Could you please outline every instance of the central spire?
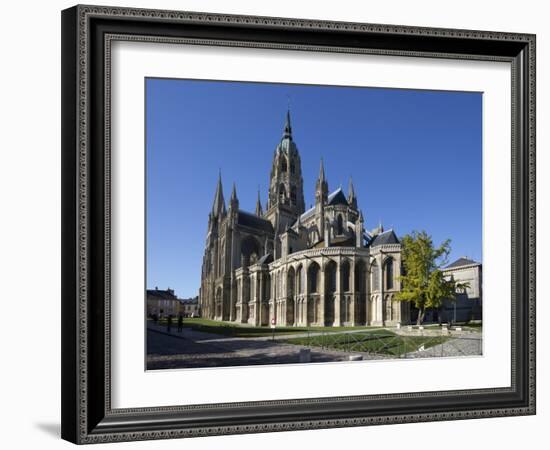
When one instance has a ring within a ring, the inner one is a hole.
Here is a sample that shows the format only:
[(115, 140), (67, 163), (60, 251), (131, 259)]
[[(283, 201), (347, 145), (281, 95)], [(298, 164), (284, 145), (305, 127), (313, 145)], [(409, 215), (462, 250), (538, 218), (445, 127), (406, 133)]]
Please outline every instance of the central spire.
[(286, 138), (292, 139), (292, 130), (290, 116), (290, 110), (288, 109), (287, 111), (286, 118), (283, 135), (283, 139)]
[(304, 212), (305, 206), (303, 191), (303, 184), (300, 155), (297, 146), (292, 137), (292, 129), (290, 113), (290, 109), (287, 109), (283, 129), (282, 137), (275, 149), (270, 177), (269, 185), (267, 206), (264, 216), (271, 221), (275, 228), (278, 220), (282, 219), (281, 226), (283, 230), (286, 225), (294, 223), (296, 217)]

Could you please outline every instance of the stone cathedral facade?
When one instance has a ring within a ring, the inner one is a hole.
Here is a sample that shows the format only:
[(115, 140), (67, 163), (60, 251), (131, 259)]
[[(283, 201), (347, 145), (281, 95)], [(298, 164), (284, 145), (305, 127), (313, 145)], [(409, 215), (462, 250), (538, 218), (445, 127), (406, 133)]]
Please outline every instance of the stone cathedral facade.
[(275, 149), (270, 177), (267, 205), (264, 212), (259, 192), (254, 213), (240, 210), (235, 184), (226, 206), (220, 174), (217, 185), (212, 208), (208, 218), (208, 228), (202, 267), (201, 284), (199, 298), (202, 316), (213, 320), (228, 321), (264, 326), (274, 323), (278, 326), (327, 326), (392, 325), (409, 322), (410, 312), (408, 302), (393, 301), (400, 288), (401, 245), (393, 230), (384, 231), (381, 226), (369, 232), (364, 230), (364, 218), (350, 178), (347, 196), (340, 187), (330, 194), (322, 159), (315, 187), (315, 202), (312, 208), (305, 210), (300, 154), (293, 138), (289, 111), (281, 139)]

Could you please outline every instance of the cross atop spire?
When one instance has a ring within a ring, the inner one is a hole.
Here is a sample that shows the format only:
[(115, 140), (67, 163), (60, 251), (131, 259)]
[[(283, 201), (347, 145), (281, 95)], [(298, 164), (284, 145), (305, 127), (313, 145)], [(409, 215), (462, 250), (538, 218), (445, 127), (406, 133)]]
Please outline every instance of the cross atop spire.
[(225, 202), (223, 194), (223, 190), (221, 176), (221, 169), (219, 173), (217, 185), (214, 199), (212, 209), (212, 216), (217, 217), (226, 213)]

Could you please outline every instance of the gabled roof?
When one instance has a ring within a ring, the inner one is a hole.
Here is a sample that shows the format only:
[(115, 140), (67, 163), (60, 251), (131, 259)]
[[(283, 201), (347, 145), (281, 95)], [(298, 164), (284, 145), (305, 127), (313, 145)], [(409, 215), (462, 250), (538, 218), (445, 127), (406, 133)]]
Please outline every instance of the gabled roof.
[(399, 244), (400, 242), (393, 230), (393, 228), (377, 235), (370, 244), (371, 247), (374, 247), (382, 245)]
[(446, 269), (455, 268), (472, 265), (480, 265), (480, 263), (465, 257), (461, 257), (444, 268)]
[(329, 195), (327, 200), (329, 205), (336, 205), (340, 204), (344, 205), (349, 206), (349, 205), (345, 196), (341, 188), (338, 188), (338, 189)]
[(238, 218), (237, 220), (238, 224), (244, 226), (267, 232), (274, 233), (273, 227), (270, 221), (257, 216), (254, 214), (241, 210), (238, 210)]

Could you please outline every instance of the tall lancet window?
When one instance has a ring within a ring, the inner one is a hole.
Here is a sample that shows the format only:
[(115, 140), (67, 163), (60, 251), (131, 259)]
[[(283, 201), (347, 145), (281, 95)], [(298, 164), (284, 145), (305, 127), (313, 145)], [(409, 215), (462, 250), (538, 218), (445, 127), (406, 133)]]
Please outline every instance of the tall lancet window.
[(317, 293), (318, 291), (318, 275), (320, 268), (318, 264), (314, 262), (310, 265), (308, 271), (309, 291), (312, 293)]
[(343, 222), (342, 215), (338, 215), (337, 222), (337, 235), (342, 235), (343, 233)]
[(387, 289), (393, 289), (393, 284), (394, 286), (393, 279), (394, 278), (393, 271), (394, 273), (393, 266), (393, 258), (390, 257), (387, 261), (385, 265), (386, 290)]
[(286, 202), (286, 192), (284, 184), (280, 184), (279, 189), (279, 202), (283, 204)]
[(350, 291), (350, 266), (349, 262), (346, 260), (342, 263), (341, 270), (342, 283), (343, 285), (343, 290), (347, 292)]

